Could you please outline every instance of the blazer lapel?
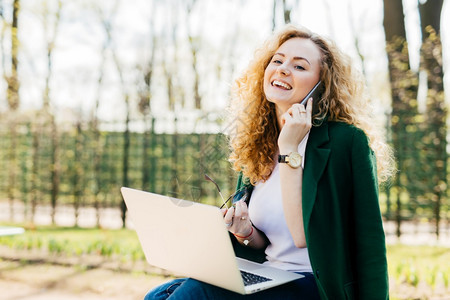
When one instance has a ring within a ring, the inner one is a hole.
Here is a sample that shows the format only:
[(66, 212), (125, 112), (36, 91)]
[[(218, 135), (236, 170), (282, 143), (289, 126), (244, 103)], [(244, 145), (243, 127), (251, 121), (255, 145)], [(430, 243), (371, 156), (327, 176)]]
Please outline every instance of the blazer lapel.
[(331, 151), (326, 144), (329, 140), (328, 131), (328, 122), (326, 121), (318, 127), (312, 127), (308, 140), (305, 155), (305, 162), (302, 187), (302, 197), (303, 219), (306, 237), (308, 237), (308, 227), (316, 196), (318, 183), (328, 162), (329, 156)]

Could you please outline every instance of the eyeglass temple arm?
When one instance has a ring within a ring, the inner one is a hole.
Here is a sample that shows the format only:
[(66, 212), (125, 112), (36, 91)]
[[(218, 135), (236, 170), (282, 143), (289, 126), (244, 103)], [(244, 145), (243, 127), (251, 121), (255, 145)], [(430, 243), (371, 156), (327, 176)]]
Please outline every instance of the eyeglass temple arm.
[(225, 200), (218, 185), (211, 177), (206, 174), (204, 174), (205, 179), (213, 183), (216, 187), (223, 202), (223, 205), (219, 208), (223, 208), (223, 206), (226, 206), (228, 210), (228, 206), (227, 203), (229, 200), (228, 198), (225, 202)]
[[(227, 202), (231, 200), (233, 198), (234, 198), (235, 195), (239, 193), (245, 189), (245, 185), (244, 187), (242, 187), (234, 192), (235, 193), (231, 194), (220, 208), (221, 209), (225, 206)], [(228, 206), (227, 207), (228, 209)]]

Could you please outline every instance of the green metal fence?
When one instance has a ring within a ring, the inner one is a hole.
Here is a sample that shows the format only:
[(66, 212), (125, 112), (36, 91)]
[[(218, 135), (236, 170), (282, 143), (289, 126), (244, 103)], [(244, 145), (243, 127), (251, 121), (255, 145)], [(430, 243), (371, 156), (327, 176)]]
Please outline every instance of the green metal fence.
[[(122, 212), (122, 220), (125, 225), (125, 209), (120, 192), (120, 186), (127, 186), (174, 197), (216, 205), (222, 202), (213, 184), (204, 179), (205, 172), (220, 185), (223, 195), (231, 194), (235, 187), (236, 175), (227, 160), (228, 150), (226, 138), (223, 134), (193, 133), (189, 134), (173, 133), (157, 133), (151, 130), (143, 132), (120, 130), (97, 130), (89, 123), (67, 124), (56, 127), (50, 122), (45, 123), (36, 121), (8, 123), (0, 121), (0, 201), (10, 201), (10, 216), (14, 215), (13, 203), (21, 203), (25, 207), (24, 218), (33, 222), (36, 206), (50, 206), (53, 223), (56, 209), (62, 205), (73, 207), (77, 217), (79, 207), (95, 207), (98, 211), (103, 208), (120, 208)], [(449, 226), (449, 201), (442, 202), (439, 223), (435, 217), (433, 201), (427, 201), (422, 207), (414, 206), (414, 200), (406, 193), (400, 193), (395, 185), (390, 188), (382, 185), (380, 202), (384, 216), (391, 220), (397, 219), (398, 225), (404, 220), (429, 221), (436, 221), (436, 229), (440, 226)], [(395, 201), (398, 197), (403, 204), (399, 213)], [(125, 128), (122, 123), (116, 123), (117, 127)]]
[[(57, 128), (56, 136), (49, 125), (38, 127), (31, 123), (17, 123), (14, 129), (5, 125), (0, 128), (0, 198), (22, 202), (31, 210), (37, 205), (72, 205), (76, 208), (84, 206), (105, 207), (118, 207), (123, 203), (119, 189), (125, 184), (130, 187), (190, 200), (215, 204), (220, 203), (220, 198), (213, 184), (204, 179), (205, 173), (215, 179), (225, 194), (231, 193), (234, 188), (236, 175), (227, 159), (228, 148), (225, 135), (219, 134), (170, 134), (150, 132), (132, 132), (96, 131), (83, 124), (77, 124), (63, 128)], [(129, 143), (128, 151), (124, 146), (128, 139)]]

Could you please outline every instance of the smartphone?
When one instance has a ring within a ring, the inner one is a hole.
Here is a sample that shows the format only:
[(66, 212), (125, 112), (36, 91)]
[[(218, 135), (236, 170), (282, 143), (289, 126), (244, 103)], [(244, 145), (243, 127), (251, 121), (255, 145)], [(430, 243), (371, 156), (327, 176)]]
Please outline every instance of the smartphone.
[(304, 99), (299, 103), (302, 104), (306, 107), (308, 99), (312, 97), (313, 99), (313, 105), (316, 100), (320, 99), (321, 95), (323, 92), (323, 85), (321, 81), (319, 79), (319, 81), (304, 98)]

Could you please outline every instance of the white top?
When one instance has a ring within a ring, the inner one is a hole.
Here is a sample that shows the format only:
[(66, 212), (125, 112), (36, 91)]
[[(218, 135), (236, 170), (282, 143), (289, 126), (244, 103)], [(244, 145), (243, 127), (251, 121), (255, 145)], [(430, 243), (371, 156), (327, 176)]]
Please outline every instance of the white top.
[[(255, 227), (264, 232), (270, 242), (269, 246), (265, 250), (267, 260), (265, 264), (288, 271), (299, 272), (312, 272), (312, 269), (309, 258), (307, 248), (296, 248), (285, 219), (282, 202), (279, 167), (278, 161), (272, 173), (267, 182), (259, 182), (254, 188), (251, 197), (249, 208), (249, 216)], [(309, 132), (299, 145), (298, 152), (303, 156), (302, 167), (304, 166), (306, 144), (309, 136)]]

